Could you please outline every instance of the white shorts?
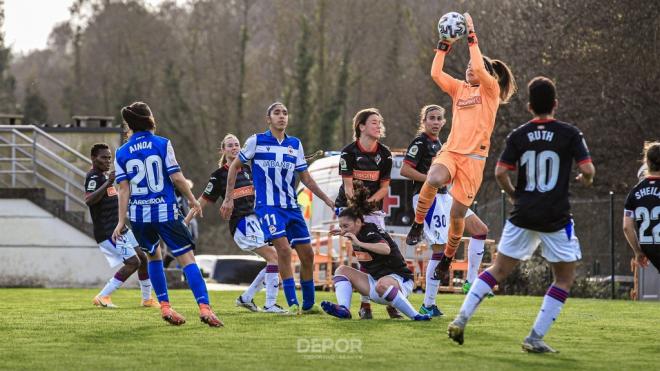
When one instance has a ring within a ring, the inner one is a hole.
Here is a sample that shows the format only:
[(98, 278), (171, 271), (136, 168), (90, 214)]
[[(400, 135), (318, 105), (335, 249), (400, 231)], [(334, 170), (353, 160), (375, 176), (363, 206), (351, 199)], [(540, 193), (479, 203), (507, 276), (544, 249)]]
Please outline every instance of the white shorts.
[(119, 239), (118, 239), (116, 244), (109, 239), (99, 243), (99, 247), (105, 256), (111, 268), (113, 268), (124, 263), (124, 261), (136, 255), (135, 248), (139, 246), (139, 245), (130, 229)]
[(372, 223), (381, 228), (379, 229), (385, 230), (385, 222), (384, 220), (386, 215), (383, 211), (377, 210), (379, 211), (375, 211), (370, 214), (366, 215), (363, 217), (365, 222)]
[(242, 218), (237, 225), (237, 227), (233, 237), (236, 244), (241, 250), (251, 252), (256, 249), (266, 245), (263, 232), (259, 222), (255, 214), (251, 214)]
[(542, 245), (542, 255), (547, 261), (552, 263), (561, 262), (573, 262), (581, 259), (581, 252), (579, 242), (574, 230), (574, 225), (573, 221), (563, 229), (553, 232), (541, 232), (519, 227), (507, 220), (498, 247), (498, 252), (515, 259), (522, 260), (527, 260), (532, 257), (533, 253), (540, 244)]
[[(435, 195), (435, 200), (427, 214), (424, 225), (424, 236), (429, 248), (435, 244), (446, 244), (448, 237), (449, 220), (451, 207), (453, 199), (448, 193), (444, 194), (439, 193)], [(413, 196), (413, 208), (416, 209), (418, 201), (419, 195), (417, 194)], [(475, 214), (474, 212), (468, 208), (465, 218)]]
[[(388, 277), (392, 277), (398, 282), (401, 294), (407, 298), (411, 294), (413, 290), (414, 280), (410, 279), (404, 282), (404, 278), (396, 274), (389, 274)], [(377, 303), (385, 305), (389, 304), (388, 302), (381, 298), (378, 294), (376, 290), (377, 280), (373, 279), (375, 278), (369, 274), (367, 274), (369, 282), (370, 290), (369, 296), (371, 300)]]

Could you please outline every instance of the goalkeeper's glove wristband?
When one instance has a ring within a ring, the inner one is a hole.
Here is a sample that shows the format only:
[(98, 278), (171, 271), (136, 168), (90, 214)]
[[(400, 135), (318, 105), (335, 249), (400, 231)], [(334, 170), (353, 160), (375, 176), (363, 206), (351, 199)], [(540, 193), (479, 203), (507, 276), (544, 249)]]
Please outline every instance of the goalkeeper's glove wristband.
[(478, 40), (475, 32), (471, 32), (468, 34), (467, 41), (469, 46), (475, 45), (478, 44)]
[(439, 51), (446, 52), (444, 53), (449, 53), (453, 45), (445, 40), (441, 39), (438, 43), (436, 50)]

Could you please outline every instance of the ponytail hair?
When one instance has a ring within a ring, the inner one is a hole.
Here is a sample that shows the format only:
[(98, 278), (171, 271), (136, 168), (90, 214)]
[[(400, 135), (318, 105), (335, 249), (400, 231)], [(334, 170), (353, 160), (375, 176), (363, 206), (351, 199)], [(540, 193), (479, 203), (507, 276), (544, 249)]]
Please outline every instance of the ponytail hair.
[(505, 104), (509, 102), (509, 100), (517, 90), (517, 85), (512, 72), (508, 66), (503, 61), (495, 59), (491, 59), (485, 56), (483, 58), (486, 69), (491, 75), (495, 77), (500, 88), (500, 104)]
[(438, 105), (432, 104), (428, 104), (430, 105), (426, 105), (421, 109), (419, 117), (419, 124), (418, 128), (417, 135), (421, 135), (425, 131), (425, 127), (424, 122), (427, 118), (427, 115), (432, 111), (436, 110), (440, 111), (442, 116), (444, 117), (445, 113), (445, 109), (442, 107)]
[(648, 175), (648, 172), (660, 172), (660, 142), (656, 141), (654, 142), (646, 142), (644, 148), (644, 162), (647, 168), (645, 175)]
[(236, 136), (233, 134), (229, 133), (225, 135), (225, 136), (221, 142), (220, 148), (221, 154), (218, 164), (219, 168), (220, 167), (224, 166), (227, 162), (227, 160), (224, 151), (225, 147), (225, 143), (227, 139), (231, 139), (231, 138), (235, 139), (240, 142)]
[(379, 209), (377, 202), (371, 202), (367, 201), (370, 196), (369, 191), (363, 184), (362, 181), (354, 180), (353, 183), (354, 192), (352, 197), (348, 199), (348, 207), (342, 210), (339, 215), (341, 217), (348, 217), (354, 220), (361, 219), (359, 220), (364, 221), (364, 216), (370, 214)]

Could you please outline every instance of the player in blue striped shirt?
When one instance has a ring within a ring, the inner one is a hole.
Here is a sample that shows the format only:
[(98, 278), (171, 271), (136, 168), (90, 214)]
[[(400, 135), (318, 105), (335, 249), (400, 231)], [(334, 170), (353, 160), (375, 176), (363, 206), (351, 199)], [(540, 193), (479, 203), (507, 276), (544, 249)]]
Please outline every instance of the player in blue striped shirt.
[(251, 161), (255, 192), (255, 212), (260, 222), (266, 241), (271, 241), (277, 250), (279, 267), (282, 278), (283, 288), (291, 313), (299, 313), (299, 308), (291, 264), (291, 247), (295, 248), (301, 263), (300, 280), (303, 295), (302, 312), (311, 312), (314, 305), (314, 293), (313, 266), (314, 254), (308, 229), (297, 202), (295, 188), (296, 172), (304, 185), (334, 210), (334, 202), (320, 189), (307, 170), (307, 164), (300, 139), (286, 135), (285, 131), (288, 124), (288, 111), (284, 104), (277, 102), (270, 105), (267, 110), (267, 122), (270, 128), (266, 132), (253, 135), (245, 143), (237, 158), (230, 164), (225, 198), (221, 210), (222, 215), (226, 220), (230, 217), (233, 207), (232, 193), (235, 185), (236, 174), (243, 164)]
[(122, 117), (134, 134), (116, 151), (115, 160), (116, 181), (119, 187), (119, 200), (118, 223), (112, 235), (113, 241), (120, 239), (126, 223), (127, 213), (135, 236), (141, 246), (148, 254), (148, 271), (161, 308), (161, 314), (164, 320), (174, 325), (182, 325), (186, 319), (172, 309), (169, 302), (166, 278), (164, 273), (161, 250), (159, 244), (161, 240), (166, 243), (181, 266), (200, 309), (200, 319), (212, 327), (219, 327), (223, 325), (210, 308), (207, 288), (193, 254), (194, 243), (188, 229), (183, 223), (183, 216), (179, 214), (174, 188), (176, 187), (189, 202), (191, 209), (201, 216), (201, 206), (192, 194), (189, 185), (176, 160), (171, 142), (166, 138), (154, 135), (156, 123), (150, 109), (145, 103), (137, 102), (121, 109)]

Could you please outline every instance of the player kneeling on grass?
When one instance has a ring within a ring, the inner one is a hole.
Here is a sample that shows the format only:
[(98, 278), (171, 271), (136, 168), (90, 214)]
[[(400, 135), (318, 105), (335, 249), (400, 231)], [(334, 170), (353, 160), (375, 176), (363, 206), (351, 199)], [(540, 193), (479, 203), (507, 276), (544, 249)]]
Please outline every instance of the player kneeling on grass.
[[(259, 272), (247, 290), (236, 299), (236, 305), (254, 312), (261, 311), (252, 298), (265, 286), (266, 288), (266, 301), (263, 312), (285, 314), (288, 312), (276, 303), (279, 289), (279, 280), (278, 257), (275, 248), (265, 243), (264, 236), (254, 210), (254, 200), (255, 200), (251, 169), (248, 165), (243, 164), (236, 174), (235, 188), (233, 192), (234, 207), (229, 220), (230, 230), (236, 244), (241, 250), (254, 253), (266, 260), (266, 267)], [(220, 149), (221, 158), (218, 164), (219, 168), (212, 173), (207, 186), (199, 199), (202, 208), (210, 202), (215, 202), (221, 197), (225, 197), (229, 165), (237, 157), (240, 150), (240, 143), (237, 137), (232, 134), (227, 134), (222, 141)], [(190, 210), (184, 222), (188, 223), (194, 216), (194, 211)]]
[(122, 117), (134, 134), (116, 151), (115, 162), (116, 179), (119, 186), (119, 200), (118, 223), (112, 235), (113, 242), (122, 239), (128, 213), (133, 232), (141, 247), (147, 252), (149, 261), (148, 268), (153, 287), (160, 304), (162, 319), (174, 325), (185, 324), (185, 318), (173, 310), (170, 306), (166, 279), (164, 271), (160, 241), (166, 243), (182, 268), (200, 310), (200, 319), (211, 327), (218, 327), (223, 325), (210, 308), (207, 288), (193, 254), (194, 243), (188, 229), (184, 224), (177, 205), (174, 186), (187, 198), (192, 211), (202, 216), (200, 204), (194, 197), (187, 182), (176, 160), (171, 142), (166, 138), (154, 135), (156, 124), (150, 109), (145, 103), (137, 102), (121, 109)]
[(369, 192), (360, 182), (355, 182), (353, 196), (348, 199), (348, 207), (342, 210), (339, 215), (339, 222), (340, 230), (331, 231), (336, 235), (340, 234), (351, 240), (354, 253), (366, 273), (349, 266), (343, 265), (338, 267), (333, 278), (338, 304), (325, 301), (321, 303), (323, 310), (330, 315), (344, 319), (352, 318), (350, 309), (353, 287), (363, 296), (368, 296), (374, 302), (385, 305), (391, 305), (410, 318), (417, 321), (430, 320), (432, 316), (419, 314), (407, 299), (413, 288), (413, 276), (396, 244), (388, 234), (373, 223), (366, 223), (363, 218), (379, 208), (374, 202), (368, 202)]

